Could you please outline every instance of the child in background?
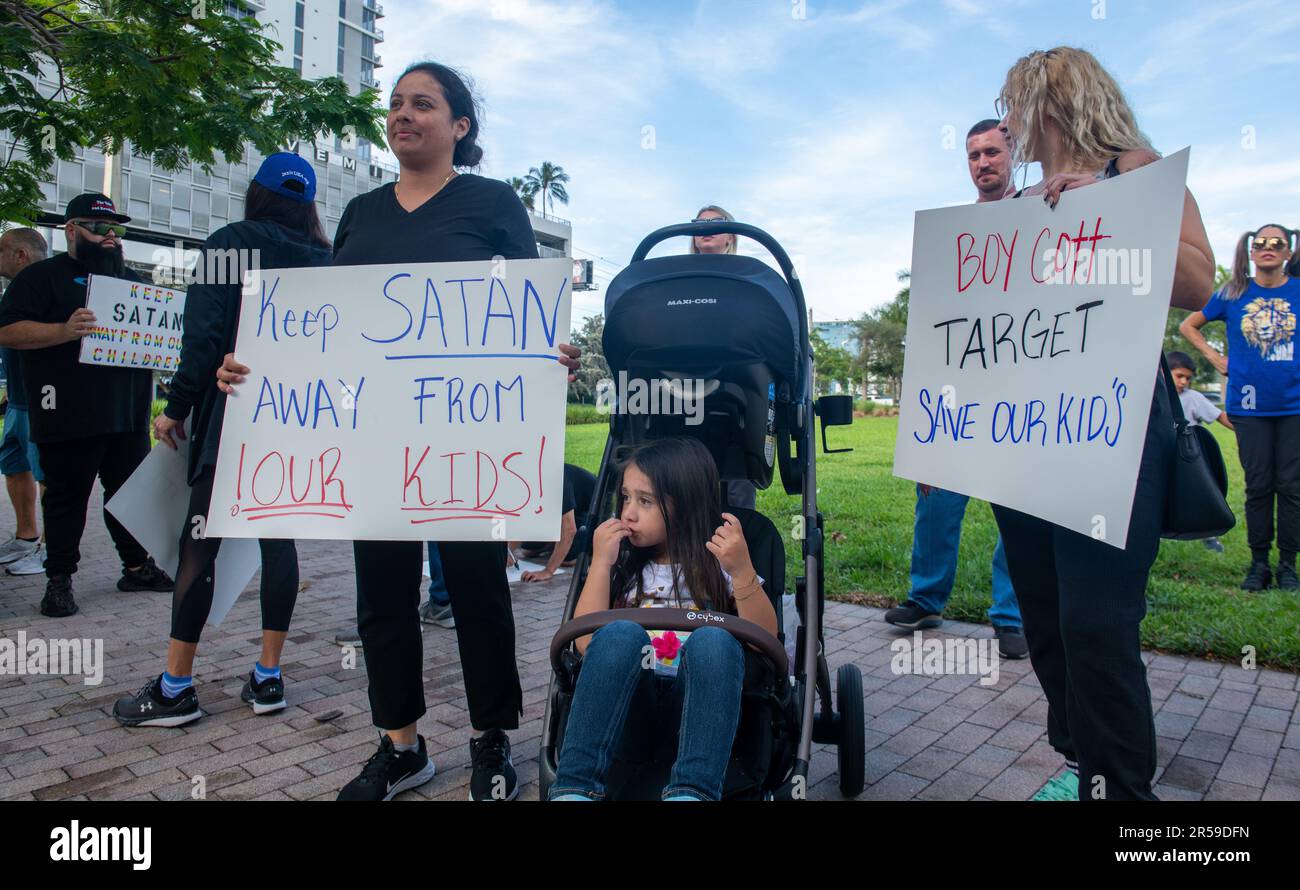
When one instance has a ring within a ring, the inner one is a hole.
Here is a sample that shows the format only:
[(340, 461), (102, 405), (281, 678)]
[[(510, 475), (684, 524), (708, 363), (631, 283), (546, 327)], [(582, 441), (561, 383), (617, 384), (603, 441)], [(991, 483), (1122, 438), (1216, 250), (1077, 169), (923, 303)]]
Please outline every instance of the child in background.
[[(1177, 389), (1183, 413), (1190, 425), (1212, 424), (1217, 421), (1231, 430), (1233, 426), (1227, 414), (1213, 404), (1200, 392), (1189, 387), (1196, 370), (1194, 361), (1188, 354), (1178, 351), (1167, 354), (1167, 361)], [(1220, 554), (1225, 550), (1218, 538), (1213, 537), (1204, 540), (1204, 547)]]

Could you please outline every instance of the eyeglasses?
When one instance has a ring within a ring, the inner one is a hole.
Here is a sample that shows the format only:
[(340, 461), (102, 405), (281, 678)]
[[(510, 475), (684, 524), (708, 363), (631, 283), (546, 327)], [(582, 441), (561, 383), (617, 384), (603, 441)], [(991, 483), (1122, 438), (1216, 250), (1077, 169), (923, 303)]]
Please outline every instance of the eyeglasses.
[(1272, 250), (1277, 251), (1285, 249), (1289, 246), (1288, 241), (1281, 237), (1274, 236), (1266, 238), (1255, 238), (1252, 243), (1252, 250)]
[(126, 232), (126, 226), (122, 224), (99, 222), (88, 223), (77, 221), (74, 224), (98, 236), (105, 236), (111, 233), (115, 236), (120, 237), (124, 236)]

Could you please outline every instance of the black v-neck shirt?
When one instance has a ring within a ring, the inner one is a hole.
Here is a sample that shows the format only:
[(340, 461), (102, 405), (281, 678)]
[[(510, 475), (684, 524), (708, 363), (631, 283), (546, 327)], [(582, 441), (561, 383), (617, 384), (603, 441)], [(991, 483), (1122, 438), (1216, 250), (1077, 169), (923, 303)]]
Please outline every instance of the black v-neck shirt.
[(526, 210), (514, 190), (505, 182), (470, 174), (457, 175), (423, 205), (408, 213), (398, 202), (392, 182), (352, 199), (343, 213), (334, 240), (334, 265), (346, 265), (490, 260), (498, 256), (507, 259), (537, 259), (536, 239)]

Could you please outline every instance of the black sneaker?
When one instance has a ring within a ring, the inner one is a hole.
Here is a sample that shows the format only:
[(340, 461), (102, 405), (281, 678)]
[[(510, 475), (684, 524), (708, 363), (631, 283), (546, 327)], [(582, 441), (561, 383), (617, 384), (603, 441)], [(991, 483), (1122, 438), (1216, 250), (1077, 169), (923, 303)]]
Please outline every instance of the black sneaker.
[(1250, 591), (1260, 591), (1268, 588), (1271, 583), (1271, 573), (1269, 564), (1265, 561), (1254, 561), (1250, 566), (1245, 578), (1239, 587), (1243, 590)]
[(908, 600), (902, 605), (887, 611), (884, 616), (885, 622), (908, 629), (915, 629), (938, 628), (942, 623), (942, 616), (928, 611), (914, 601)]
[(1008, 626), (994, 626), (994, 631), (999, 643), (999, 649), (1001, 657), (1009, 659), (1022, 659), (1027, 657), (1029, 652), (1026, 638), (1020, 628)]
[(1294, 565), (1284, 563), (1280, 563), (1277, 569), (1276, 575), (1277, 585), (1279, 589), (1288, 590), (1295, 590), (1300, 588), (1300, 579), (1298, 579), (1296, 569)]
[(470, 801), (511, 800), (518, 796), (517, 776), (512, 763), (509, 738), (503, 730), (493, 729), (470, 741), (472, 775), (469, 796)]
[(55, 574), (48, 578), (45, 594), (40, 605), (40, 613), (47, 617), (66, 617), (77, 613), (79, 608), (74, 599), (71, 577), (69, 574)]
[(157, 567), (153, 559), (149, 558), (145, 564), (134, 570), (124, 568), (122, 576), (117, 583), (118, 590), (125, 592), (143, 591), (170, 592), (174, 590), (174, 581), (167, 573)]
[(241, 692), (241, 700), (252, 705), (253, 712), (258, 715), (284, 710), (287, 706), (284, 695), (284, 685), (281, 677), (271, 677), (259, 684), (256, 681), (254, 672), (251, 671)]
[(114, 704), (113, 715), (125, 726), (136, 726), (177, 727), (196, 721), (203, 716), (203, 712), (199, 709), (197, 695), (193, 687), (188, 687), (177, 697), (169, 699), (163, 695), (160, 676), (152, 680), (134, 695), (121, 698)]
[(340, 791), (337, 800), (389, 800), (400, 792), (424, 785), (434, 777), (435, 768), (427, 753), (426, 743), (422, 736), (418, 736), (418, 751), (397, 751), (388, 735), (383, 733), (378, 751), (369, 759), (358, 777), (351, 781)]

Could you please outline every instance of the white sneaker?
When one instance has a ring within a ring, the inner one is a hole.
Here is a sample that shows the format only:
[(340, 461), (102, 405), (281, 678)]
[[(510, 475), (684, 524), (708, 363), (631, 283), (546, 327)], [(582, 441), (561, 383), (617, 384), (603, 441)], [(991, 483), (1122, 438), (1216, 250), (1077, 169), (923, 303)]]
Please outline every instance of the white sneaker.
[(38, 541), (29, 542), (15, 537), (0, 545), (0, 565), (8, 564), (22, 559), (29, 556), (35, 552), (39, 545)]
[(6, 566), (6, 572), (11, 575), (19, 576), (40, 574), (45, 572), (44, 563), (46, 556), (45, 548), (39, 542), (30, 554)]

